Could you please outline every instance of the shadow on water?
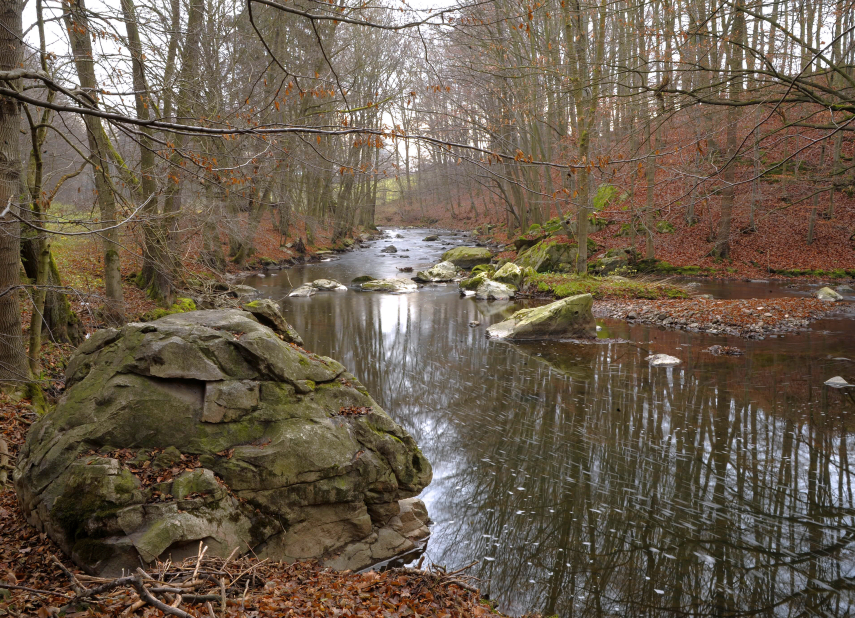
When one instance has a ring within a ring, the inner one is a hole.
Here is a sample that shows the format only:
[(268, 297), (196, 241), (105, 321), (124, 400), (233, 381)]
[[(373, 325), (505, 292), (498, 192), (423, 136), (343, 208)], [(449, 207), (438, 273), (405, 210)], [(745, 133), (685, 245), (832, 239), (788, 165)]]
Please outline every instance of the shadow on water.
[[(853, 616), (855, 513), (851, 451), (855, 443), (855, 401), (847, 392), (822, 385), (834, 374), (855, 379), (855, 326), (851, 320), (826, 320), (814, 333), (744, 343), (745, 357), (713, 357), (702, 349), (725, 340), (706, 335), (607, 322), (610, 339), (587, 344), (558, 343), (515, 345), (485, 339), (484, 328), (508, 315), (517, 305), (459, 299), (454, 286), (436, 286), (400, 296), (354, 292), (320, 294), (310, 299), (287, 299), (283, 308), (311, 350), (338, 358), (364, 382), (378, 403), (410, 431), (434, 466), (435, 478), (423, 497), (435, 522), (426, 561), (456, 567), (478, 560), (471, 572), (482, 580), (481, 588), (507, 612), (567, 616)], [(338, 261), (288, 271), (293, 284), (325, 276), (347, 281), (358, 274), (391, 275), (392, 263), (374, 258), (384, 243), (348, 255)], [(430, 264), (444, 247), (423, 248), (421, 231), (405, 231), (395, 246), (418, 248), (420, 258)], [(668, 352), (684, 361), (676, 369), (652, 368), (643, 359), (651, 352)], [(251, 281), (272, 297), (283, 297), (285, 277)]]

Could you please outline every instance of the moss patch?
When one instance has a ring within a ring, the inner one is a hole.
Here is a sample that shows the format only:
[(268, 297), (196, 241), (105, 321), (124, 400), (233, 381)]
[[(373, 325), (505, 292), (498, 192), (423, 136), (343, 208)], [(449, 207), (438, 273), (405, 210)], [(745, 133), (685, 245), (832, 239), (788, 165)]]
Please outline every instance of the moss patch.
[(176, 302), (171, 306), (168, 309), (160, 308), (150, 311), (141, 316), (140, 320), (144, 322), (157, 320), (158, 319), (169, 315), (188, 312), (196, 310), (196, 306), (193, 300), (188, 298), (178, 298)]
[(594, 299), (627, 299), (640, 298), (644, 299), (687, 298), (688, 294), (681, 288), (660, 282), (633, 280), (619, 278), (553, 274), (535, 274), (526, 278), (523, 293), (540, 296), (550, 296), (558, 299), (581, 294), (591, 294)]

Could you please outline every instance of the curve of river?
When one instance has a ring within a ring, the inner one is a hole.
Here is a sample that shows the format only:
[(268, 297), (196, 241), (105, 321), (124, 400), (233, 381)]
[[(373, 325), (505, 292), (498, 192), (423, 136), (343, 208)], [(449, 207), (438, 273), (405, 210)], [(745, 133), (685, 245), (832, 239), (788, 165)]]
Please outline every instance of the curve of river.
[[(412, 434), (434, 466), (434, 480), (422, 496), (434, 521), (425, 561), (457, 568), (476, 561), (469, 573), (482, 579), (481, 588), (507, 613), (541, 612), (546, 616), (784, 616), (807, 615), (847, 616), (855, 614), (855, 461), (855, 389), (831, 389), (822, 383), (832, 376), (855, 377), (855, 319), (826, 319), (799, 335), (750, 341), (606, 321), (601, 334), (612, 337), (588, 344), (550, 343), (511, 344), (485, 339), (484, 330), (522, 305), (460, 298), (455, 284), (427, 286), (414, 293), (398, 295), (356, 292), (321, 292), (311, 298), (285, 298), (282, 303), (286, 317), (303, 336), (307, 349), (338, 359), (363, 382), (379, 404)], [(427, 230), (389, 230), (393, 237), (335, 259), (246, 280), (267, 296), (281, 300), (293, 286), (324, 277), (348, 283), (358, 275), (411, 277), (398, 266), (429, 267), (450, 244), (466, 244), (463, 236), (440, 233), (440, 242), (422, 242)], [(807, 292), (761, 281), (734, 285), (708, 284), (700, 292), (758, 298)], [(643, 357), (662, 351), (683, 360), (677, 368), (650, 368)], [(713, 344), (736, 345), (747, 352), (743, 357), (717, 357), (701, 351)], [(396, 255), (379, 253), (390, 241), (400, 250)]]

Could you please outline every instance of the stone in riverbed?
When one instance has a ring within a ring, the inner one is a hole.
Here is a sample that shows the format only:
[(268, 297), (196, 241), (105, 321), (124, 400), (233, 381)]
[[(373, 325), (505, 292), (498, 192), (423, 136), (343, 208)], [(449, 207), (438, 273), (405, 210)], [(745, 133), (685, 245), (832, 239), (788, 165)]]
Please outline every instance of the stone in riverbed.
[(422, 240), (428, 242), (438, 241), (439, 239), (440, 238), (436, 235), (428, 235)]
[(452, 281), (459, 277), (461, 273), (460, 269), (452, 263), (448, 261), (444, 261), (433, 266), (429, 269), (417, 272), (414, 279), (421, 282), (445, 282)]
[(456, 247), (443, 253), (441, 257), (442, 261), (450, 261), (456, 266), (466, 269), (470, 269), (480, 264), (487, 264), (492, 260), (492, 255), (489, 249), (480, 247)]
[(820, 300), (824, 301), (828, 301), (832, 302), (842, 300), (843, 297), (837, 292), (828, 287), (824, 287), (816, 292), (815, 297)]
[(517, 265), (511, 262), (508, 262), (492, 275), (492, 280), (513, 287), (511, 288), (518, 289), (522, 284), (524, 274), (521, 268)]
[[(336, 361), (290, 346), (246, 311), (228, 310), (190, 312), (94, 333), (71, 357), (66, 371), (66, 390), (56, 409), (35, 421), (19, 455), (14, 477), (20, 507), (30, 523), (50, 537), (87, 572), (111, 576), (157, 559), (181, 559), (196, 552), (202, 540), (211, 555), (226, 557), (234, 548), (274, 560), (316, 559), (339, 568), (360, 568), (408, 547), (425, 532), (418, 526), (392, 520), (407, 509), (399, 501), (414, 496), (429, 483), (432, 470), (410, 436), (375, 403), (361, 384)], [(410, 511), (420, 515), (419, 506), (410, 504)]]
[(301, 285), (295, 288), (289, 293), (288, 297), (310, 297), (316, 294), (318, 290), (309, 283)]
[(824, 384), (831, 387), (836, 388), (845, 388), (850, 387), (855, 385), (848, 383), (845, 379), (840, 376), (835, 376), (826, 381)]
[(397, 249), (394, 245), (390, 245), (385, 248), (381, 250), (381, 253), (397, 253)]
[(323, 279), (319, 279), (311, 283), (312, 287), (320, 291), (347, 291), (347, 287), (335, 280)]
[(489, 337), (513, 340), (596, 338), (596, 325), (592, 313), (593, 298), (589, 293), (570, 297), (539, 307), (521, 310), (513, 314), (509, 319), (489, 327), (487, 332)]
[(507, 300), (514, 297), (515, 292), (513, 288), (503, 283), (491, 280), (485, 280), (476, 288), (475, 298), (482, 300)]
[(646, 359), (652, 367), (672, 367), (681, 363), (681, 360), (673, 356), (665, 354), (654, 354), (646, 357)]
[(407, 279), (389, 278), (387, 279), (377, 279), (363, 283), (360, 288), (367, 291), (397, 293), (404, 293), (416, 291), (418, 287), (413, 281)]

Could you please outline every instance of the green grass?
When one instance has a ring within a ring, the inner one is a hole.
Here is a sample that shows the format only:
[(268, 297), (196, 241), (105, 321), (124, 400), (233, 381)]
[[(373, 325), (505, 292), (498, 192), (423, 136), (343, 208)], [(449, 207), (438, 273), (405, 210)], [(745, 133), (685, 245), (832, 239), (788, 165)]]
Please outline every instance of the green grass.
[(845, 269), (840, 268), (831, 270), (811, 269), (770, 269), (770, 273), (790, 277), (798, 277), (805, 276), (823, 278), (836, 278), (855, 277), (855, 269)]
[(590, 293), (594, 299), (632, 299), (636, 298), (647, 299), (678, 298), (687, 298), (688, 294), (683, 289), (665, 282), (640, 279), (623, 280), (606, 277), (601, 277), (555, 274), (546, 273), (532, 275), (526, 278), (524, 288), (528, 291), (549, 294), (559, 299), (580, 294)]

